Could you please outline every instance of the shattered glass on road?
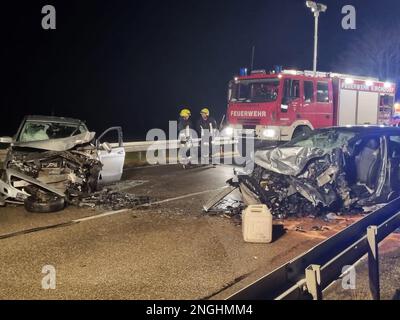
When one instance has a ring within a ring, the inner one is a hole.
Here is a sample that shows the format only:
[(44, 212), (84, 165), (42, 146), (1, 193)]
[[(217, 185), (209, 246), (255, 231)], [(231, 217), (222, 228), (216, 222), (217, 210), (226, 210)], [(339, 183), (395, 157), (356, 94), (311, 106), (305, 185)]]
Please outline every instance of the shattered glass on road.
[(86, 197), (78, 199), (72, 203), (80, 207), (86, 207), (95, 208), (101, 210), (111, 210), (132, 209), (142, 205), (151, 203), (155, 199), (152, 199), (148, 196), (141, 196), (133, 194), (126, 192), (128, 190), (133, 188), (144, 184), (148, 182), (143, 180), (130, 180), (116, 183), (103, 188), (102, 190), (94, 193)]

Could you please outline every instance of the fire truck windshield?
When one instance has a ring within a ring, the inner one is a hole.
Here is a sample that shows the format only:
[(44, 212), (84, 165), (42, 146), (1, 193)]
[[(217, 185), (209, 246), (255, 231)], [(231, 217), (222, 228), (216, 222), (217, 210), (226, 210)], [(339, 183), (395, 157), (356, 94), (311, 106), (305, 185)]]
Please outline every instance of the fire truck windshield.
[(280, 80), (277, 78), (269, 78), (271, 79), (241, 80), (234, 83), (232, 89), (231, 102), (272, 102), (276, 100), (278, 96), (279, 84)]

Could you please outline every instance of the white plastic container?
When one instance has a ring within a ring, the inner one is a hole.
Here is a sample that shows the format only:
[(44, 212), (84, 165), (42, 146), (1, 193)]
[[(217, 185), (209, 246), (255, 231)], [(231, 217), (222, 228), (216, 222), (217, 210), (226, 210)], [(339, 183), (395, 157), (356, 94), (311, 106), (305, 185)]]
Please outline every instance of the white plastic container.
[(260, 243), (272, 243), (272, 215), (266, 205), (250, 205), (242, 212), (242, 227), (243, 237), (245, 242)]

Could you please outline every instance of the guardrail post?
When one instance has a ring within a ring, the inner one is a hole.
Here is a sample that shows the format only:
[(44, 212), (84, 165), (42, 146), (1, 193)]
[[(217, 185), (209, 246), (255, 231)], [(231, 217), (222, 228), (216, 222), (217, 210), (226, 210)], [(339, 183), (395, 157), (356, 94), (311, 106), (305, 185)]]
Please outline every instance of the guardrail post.
[(377, 226), (369, 226), (367, 229), (367, 236), (369, 245), (368, 256), (369, 281), (369, 284), (372, 297), (375, 300), (380, 300), (380, 290), (379, 267), (379, 260), (378, 247), (378, 243), (376, 238), (378, 230)]
[(320, 265), (310, 265), (310, 266), (306, 268), (305, 272), (306, 278), (306, 284), (308, 292), (312, 295), (314, 301), (315, 300), (322, 300), (321, 280)]

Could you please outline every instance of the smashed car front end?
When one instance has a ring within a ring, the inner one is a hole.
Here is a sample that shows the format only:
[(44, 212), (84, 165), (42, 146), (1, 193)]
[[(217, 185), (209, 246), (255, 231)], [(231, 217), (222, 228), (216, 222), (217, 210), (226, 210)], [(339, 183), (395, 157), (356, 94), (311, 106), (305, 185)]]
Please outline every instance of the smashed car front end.
[[(331, 154), (327, 154), (317, 151), (301, 173), (297, 175), (279, 173), (277, 168), (273, 171), (256, 164), (254, 170), (251, 175), (238, 175), (239, 186), (242, 193), (244, 201), (248, 204), (262, 203), (267, 205), (277, 218), (284, 218), (288, 216), (318, 215), (322, 211), (330, 209), (349, 208), (352, 202), (349, 196), (349, 189), (345, 177), (343, 154), (342, 150), (337, 149)], [(287, 170), (292, 170), (295, 165), (293, 163), (293, 167)]]
[(44, 203), (55, 200), (62, 200), (63, 204), (77, 197), (85, 196), (97, 189), (97, 184), (102, 165), (99, 159), (96, 146), (92, 142), (96, 133), (86, 131), (79, 134), (64, 138), (33, 141), (18, 141), (12, 144), (5, 160), (0, 183), (0, 197), (2, 202), (21, 203), (26, 203), (28, 198), (32, 203)]
[[(341, 213), (362, 212), (364, 206), (387, 202), (398, 194), (399, 184), (395, 177), (399, 176), (399, 166), (396, 158), (390, 150), (387, 135), (369, 136), (366, 129), (364, 134), (342, 135), (343, 141), (334, 141), (330, 148), (317, 148), (306, 143), (294, 143), (271, 150), (263, 151), (257, 151), (255, 155), (255, 168), (251, 174), (238, 174), (235, 183), (240, 189), (245, 204), (253, 204), (262, 203), (268, 206), (275, 217), (280, 218), (291, 216), (316, 216), (331, 212)], [(370, 142), (375, 141), (375, 146)]]

